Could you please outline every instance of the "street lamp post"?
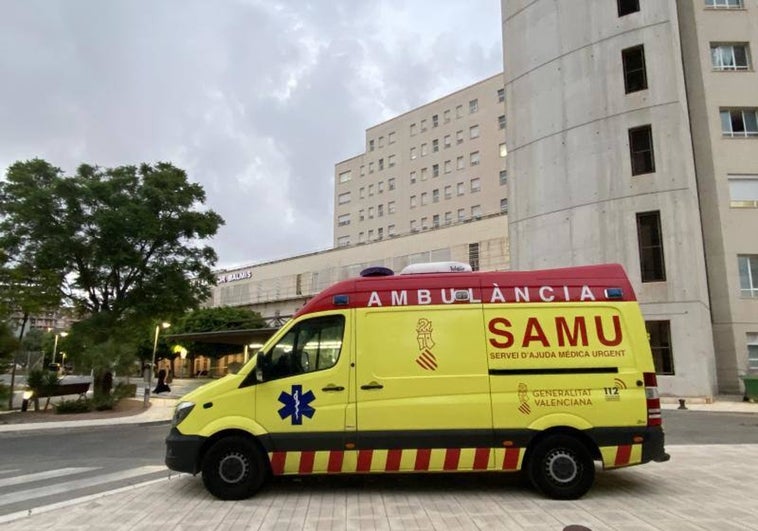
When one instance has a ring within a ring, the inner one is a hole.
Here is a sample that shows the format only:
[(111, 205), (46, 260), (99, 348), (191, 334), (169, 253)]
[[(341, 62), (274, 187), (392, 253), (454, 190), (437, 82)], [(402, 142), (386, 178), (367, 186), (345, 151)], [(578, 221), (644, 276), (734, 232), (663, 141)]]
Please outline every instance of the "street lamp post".
[(147, 384), (144, 394), (144, 406), (146, 409), (149, 405), (151, 388), (152, 386), (152, 376), (154, 371), (157, 346), (159, 336), (161, 328), (166, 329), (172, 326), (167, 322), (163, 322), (155, 326), (155, 330), (153, 350), (152, 353), (152, 362), (150, 368), (149, 368)]
[(53, 365), (55, 364), (55, 360), (57, 349), (59, 337), (65, 337), (69, 334), (66, 332), (55, 333), (54, 343), (54, 347), (52, 356), (52, 360), (51, 364)]

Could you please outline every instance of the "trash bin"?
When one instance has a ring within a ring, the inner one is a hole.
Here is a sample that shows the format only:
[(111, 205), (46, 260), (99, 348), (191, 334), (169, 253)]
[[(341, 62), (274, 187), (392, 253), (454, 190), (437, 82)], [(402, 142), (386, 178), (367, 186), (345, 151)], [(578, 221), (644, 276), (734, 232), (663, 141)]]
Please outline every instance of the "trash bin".
[(758, 374), (753, 374), (749, 375), (742, 376), (743, 381), (745, 389), (745, 393), (744, 397), (745, 401), (756, 402), (758, 401)]

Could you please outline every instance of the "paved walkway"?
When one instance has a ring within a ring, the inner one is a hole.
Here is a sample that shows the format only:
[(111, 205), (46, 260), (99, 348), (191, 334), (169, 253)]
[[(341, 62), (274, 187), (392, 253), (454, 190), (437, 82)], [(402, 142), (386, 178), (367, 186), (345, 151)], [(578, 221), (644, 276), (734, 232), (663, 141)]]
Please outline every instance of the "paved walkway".
[(251, 499), (233, 502), (218, 501), (206, 492), (199, 477), (184, 475), (99, 496), (43, 509), (40, 513), (2, 521), (3, 530), (48, 529), (84, 529), (229, 530), (246, 529), (299, 530), (304, 529), (328, 531), (346, 529), (387, 530), (397, 529), (476, 530), (561, 530), (571, 525), (582, 525), (594, 531), (687, 530), (758, 530), (758, 458), (758, 445), (715, 445), (711, 446), (670, 446), (671, 461), (599, 473), (594, 487), (583, 499), (575, 501), (550, 501), (522, 486), (514, 476), (494, 474), (432, 475), (412, 476), (315, 477), (278, 480)]

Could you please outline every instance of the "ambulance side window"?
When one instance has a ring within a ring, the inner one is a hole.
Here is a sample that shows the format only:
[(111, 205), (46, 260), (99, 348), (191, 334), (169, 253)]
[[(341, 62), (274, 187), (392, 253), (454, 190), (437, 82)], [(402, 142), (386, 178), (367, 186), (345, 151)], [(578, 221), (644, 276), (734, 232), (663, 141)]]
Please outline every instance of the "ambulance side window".
[(333, 315), (306, 320), (299, 323), (286, 333), (272, 349), (263, 356), (262, 365), (264, 381), (276, 379), (330, 368), (336, 364), (341, 350), (344, 328), (344, 317), (340, 315)]

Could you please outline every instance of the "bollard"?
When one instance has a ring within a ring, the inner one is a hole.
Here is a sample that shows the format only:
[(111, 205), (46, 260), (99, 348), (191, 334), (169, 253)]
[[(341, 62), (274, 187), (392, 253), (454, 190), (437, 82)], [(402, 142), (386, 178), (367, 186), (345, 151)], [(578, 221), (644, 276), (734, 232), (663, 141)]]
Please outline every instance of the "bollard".
[(680, 404), (678, 408), (680, 410), (686, 410), (688, 409), (685, 404), (685, 399), (679, 399), (679, 404)]

